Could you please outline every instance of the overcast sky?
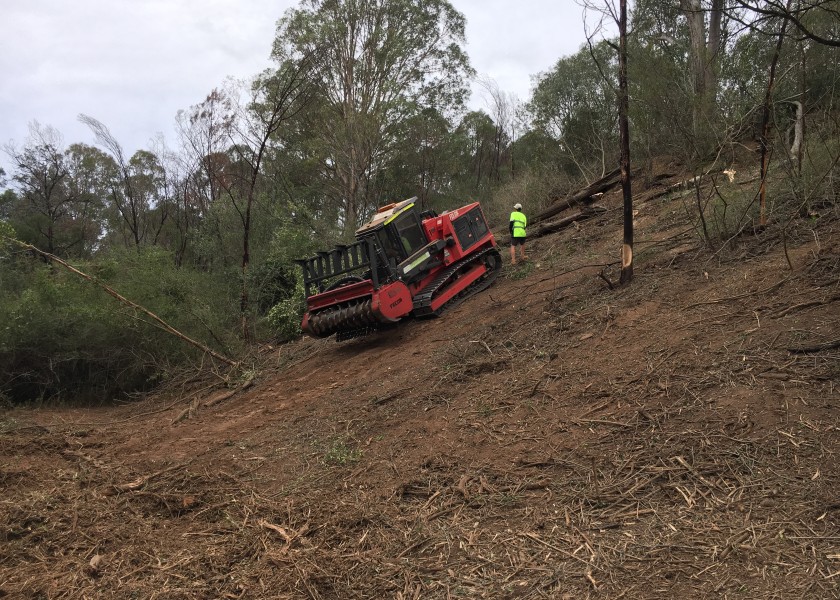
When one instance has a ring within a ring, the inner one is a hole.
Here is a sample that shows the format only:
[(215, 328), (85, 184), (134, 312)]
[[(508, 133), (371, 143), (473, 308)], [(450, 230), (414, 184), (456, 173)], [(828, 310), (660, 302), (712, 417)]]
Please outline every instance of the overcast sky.
[[(3, 0), (0, 16), (4, 26), (0, 41), (0, 148), (10, 142), (19, 147), (26, 143), (30, 122), (53, 127), (62, 134), (65, 145), (77, 142), (95, 144), (93, 133), (76, 119), (81, 112), (104, 122), (128, 153), (150, 147), (150, 140), (161, 133), (171, 147), (175, 145), (174, 123), (177, 111), (198, 103), (227, 77), (247, 78), (270, 66), (269, 55), (277, 21), (297, 0)], [(550, 69), (559, 57), (575, 53), (585, 40), (581, 6), (574, 0), (450, 0), (467, 17), (467, 52), (478, 74), (494, 79), (502, 90), (516, 94), (521, 101), (528, 99), (533, 75)], [(482, 100), (475, 94), (471, 106), (481, 107)], [(7, 159), (0, 149), (0, 161), (9, 171)]]

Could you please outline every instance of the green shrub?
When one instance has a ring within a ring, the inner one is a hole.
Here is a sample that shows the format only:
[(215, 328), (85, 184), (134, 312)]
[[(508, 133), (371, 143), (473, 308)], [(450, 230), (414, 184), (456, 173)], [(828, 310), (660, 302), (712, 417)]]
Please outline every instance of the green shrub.
[(303, 286), (302, 278), (296, 274), (295, 278), (296, 282), (293, 294), (270, 309), (267, 318), (272, 329), (280, 341), (288, 341), (301, 336), (300, 324), (305, 310), (305, 292)]
[(547, 169), (538, 169), (521, 173), (517, 178), (501, 185), (494, 191), (489, 201), (482, 201), (482, 206), (492, 228), (507, 228), (509, 217), (514, 204), (519, 203), (523, 204), (523, 211), (530, 220), (550, 204), (552, 196), (556, 194), (559, 189), (569, 184), (568, 179), (561, 174)]
[[(52, 399), (104, 402), (118, 395), (152, 388), (169, 369), (200, 358), (197, 350), (165, 331), (142, 312), (120, 303), (101, 288), (61, 268), (19, 252), (11, 259), (0, 262), (0, 391), (16, 403)], [(227, 288), (206, 273), (176, 268), (170, 254), (159, 250), (117, 252), (97, 264), (75, 264), (79, 269), (93, 275), (125, 297), (152, 312), (177, 329), (211, 347), (226, 353), (237, 350), (234, 303)]]

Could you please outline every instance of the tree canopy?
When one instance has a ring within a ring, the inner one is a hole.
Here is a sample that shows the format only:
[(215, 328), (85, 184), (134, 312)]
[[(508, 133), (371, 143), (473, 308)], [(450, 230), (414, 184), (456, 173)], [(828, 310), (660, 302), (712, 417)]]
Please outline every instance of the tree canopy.
[(452, 114), (462, 106), (467, 92), (467, 79), (472, 73), (463, 46), (465, 19), (447, 0), (305, 0), (299, 7), (291, 10), (280, 21), (272, 55), (278, 62), (307, 60), (309, 56), (314, 62), (312, 73), (317, 91), (303, 116), (305, 129), (320, 164), (322, 194), (335, 204), (345, 236), (349, 236), (378, 200), (375, 182), (396, 157), (410, 122), (430, 108), (444, 114)]

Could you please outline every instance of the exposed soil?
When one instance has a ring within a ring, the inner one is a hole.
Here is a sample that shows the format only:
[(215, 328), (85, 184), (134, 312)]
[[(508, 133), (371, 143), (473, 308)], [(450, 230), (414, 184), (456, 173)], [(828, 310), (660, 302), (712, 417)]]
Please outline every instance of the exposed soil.
[(109, 408), (7, 409), (0, 420), (0, 598), (365, 598), (840, 598), (840, 342), (840, 220), (830, 211), (818, 219), (740, 236), (723, 252), (709, 252), (688, 223), (682, 191), (666, 198), (654, 195), (677, 176), (637, 193), (636, 267), (632, 285), (610, 290), (599, 272), (614, 280), (621, 237), (620, 193), (610, 193), (598, 203), (610, 210), (578, 226), (529, 243), (530, 261), (510, 267), (493, 287), (434, 320), (408, 322), (394, 330), (346, 343), (309, 339), (263, 351), (260, 366), (242, 376), (234, 390), (208, 375), (174, 382), (152, 398)]

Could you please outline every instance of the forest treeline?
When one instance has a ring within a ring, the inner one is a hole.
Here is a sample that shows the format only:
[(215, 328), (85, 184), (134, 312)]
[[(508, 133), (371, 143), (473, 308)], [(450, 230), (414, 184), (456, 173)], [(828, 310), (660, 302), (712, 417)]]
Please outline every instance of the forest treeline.
[[(617, 38), (609, 26), (617, 8), (610, 0), (589, 0), (581, 27), (592, 33), (587, 44), (535, 77), (530, 98), (519, 100), (488, 78), (477, 79), (485, 109), (466, 109), (475, 74), (465, 50), (465, 19), (448, 0), (303, 0), (279, 19), (271, 54), (274, 66), (245, 83), (230, 82), (176, 115), (178, 140), (129, 154), (96, 115), (79, 115), (90, 128), (92, 143), (66, 143), (53, 127), (32, 122), (27, 140), (4, 147), (12, 168), (2, 176), (0, 203), (0, 401), (109, 400), (150, 388), (179, 369), (213, 359), (169, 334), (147, 316), (55, 264), (45, 254), (61, 258), (224, 356), (242, 358), (258, 342), (281, 342), (298, 336), (303, 294), (294, 260), (346, 240), (382, 204), (416, 195), (422, 208), (444, 210), (480, 199), (493, 225), (504, 225), (511, 204), (519, 201), (536, 213), (553, 198), (594, 180), (618, 166)], [(813, 203), (834, 203), (840, 191), (840, 93), (840, 0), (640, 0), (631, 3), (627, 43), (631, 150), (635, 166), (665, 156), (701, 173), (713, 163), (724, 169), (738, 152), (767, 148), (774, 169), (786, 177), (767, 208), (771, 214), (807, 213)], [(708, 196), (687, 218), (707, 245), (720, 244), (757, 216), (757, 198), (747, 193), (740, 197)]]

